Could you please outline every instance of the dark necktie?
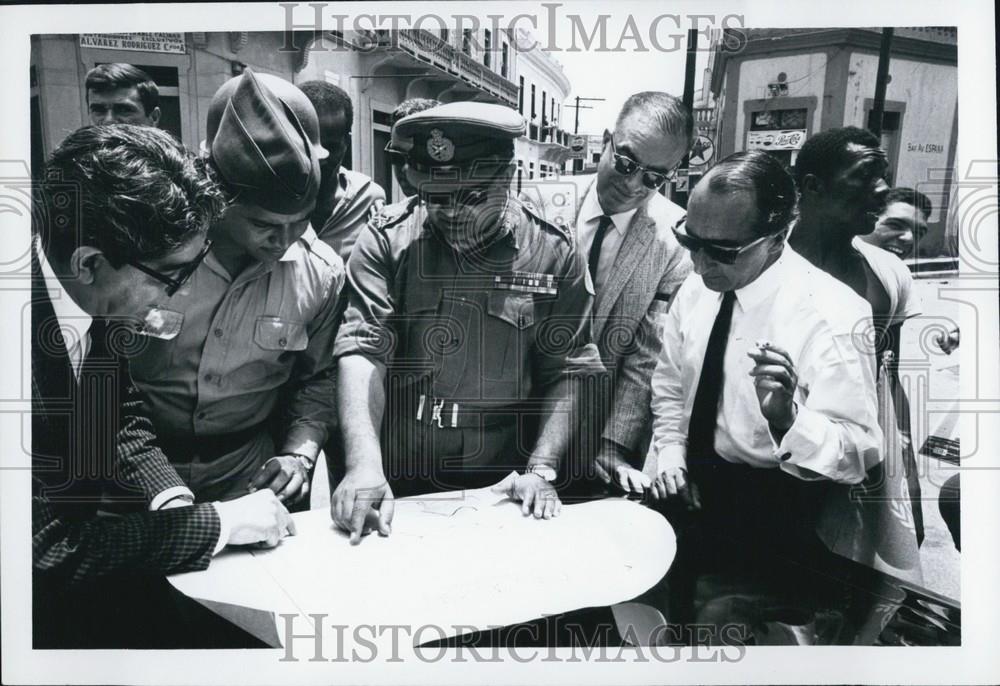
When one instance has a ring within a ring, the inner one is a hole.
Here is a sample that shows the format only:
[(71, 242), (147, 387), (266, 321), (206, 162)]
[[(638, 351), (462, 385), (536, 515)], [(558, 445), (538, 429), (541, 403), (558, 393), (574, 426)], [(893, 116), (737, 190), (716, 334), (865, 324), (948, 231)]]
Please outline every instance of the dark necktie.
[(606, 215), (602, 215), (591, 246), (588, 255), (588, 268), (592, 279), (592, 283), (596, 283), (597, 272), (602, 245), (608, 230), (614, 225), (612, 219)]
[(688, 460), (689, 468), (712, 458), (715, 454), (714, 437), (718, 419), (718, 408), (724, 381), (724, 358), (729, 334), (735, 295), (732, 290), (724, 293), (721, 305), (710, 334), (703, 365), (691, 413), (688, 434)]

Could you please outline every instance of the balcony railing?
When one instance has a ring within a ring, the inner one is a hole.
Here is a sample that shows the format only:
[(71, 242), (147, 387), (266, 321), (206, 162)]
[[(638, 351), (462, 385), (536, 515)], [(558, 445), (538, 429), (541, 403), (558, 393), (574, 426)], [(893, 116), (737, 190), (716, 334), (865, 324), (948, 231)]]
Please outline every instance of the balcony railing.
[(516, 106), (518, 94), (518, 86), (452, 46), (436, 34), (426, 30), (413, 30), (392, 31), (384, 30), (377, 31), (378, 44), (380, 48), (403, 51), (422, 62), (430, 64), (459, 78), (471, 85), (493, 95), (512, 107)]

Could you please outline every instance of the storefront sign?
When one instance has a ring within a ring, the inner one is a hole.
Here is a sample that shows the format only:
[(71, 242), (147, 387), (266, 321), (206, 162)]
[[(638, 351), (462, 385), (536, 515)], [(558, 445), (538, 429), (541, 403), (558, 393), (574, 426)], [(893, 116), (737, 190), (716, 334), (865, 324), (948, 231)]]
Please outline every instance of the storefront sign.
[(943, 144), (927, 142), (920, 142), (918, 143), (907, 143), (907, 152), (936, 153), (940, 154), (945, 152), (945, 147)]
[(570, 159), (583, 159), (587, 150), (588, 141), (586, 136), (571, 136), (569, 142), (570, 153), (569, 156)]
[(795, 129), (793, 130), (776, 130), (748, 131), (746, 150), (797, 150), (801, 148), (806, 139), (806, 129)]
[(183, 33), (105, 33), (100, 34), (80, 34), (80, 47), (115, 50), (181, 54), (185, 54), (185, 39)]

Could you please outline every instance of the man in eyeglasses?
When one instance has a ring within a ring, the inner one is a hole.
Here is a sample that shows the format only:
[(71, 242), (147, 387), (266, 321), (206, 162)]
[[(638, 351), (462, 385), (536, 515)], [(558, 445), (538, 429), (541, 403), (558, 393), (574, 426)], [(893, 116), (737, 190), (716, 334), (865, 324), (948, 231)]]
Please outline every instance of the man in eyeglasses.
[(687, 219), (674, 230), (679, 241), (691, 254), (695, 271), (682, 285), (666, 318), (663, 347), (652, 380), (653, 440), (650, 457), (657, 461), (657, 474), (649, 495), (683, 505), (677, 514), (678, 554), (671, 580), (672, 621), (692, 622), (696, 576), (716, 571), (745, 573), (779, 594), (803, 590), (806, 567), (796, 574), (783, 567), (789, 559), (813, 561), (823, 554), (814, 530), (820, 506), (831, 483), (857, 484), (880, 458), (881, 434), (877, 422), (873, 357), (858, 346), (853, 333), (872, 316), (865, 300), (785, 246), (796, 200), (795, 184), (778, 160), (763, 152), (738, 153), (721, 161), (700, 180), (690, 196)]
[(344, 436), (347, 474), (331, 497), (331, 518), (350, 533), (355, 543), (367, 527), (389, 534), (394, 497), (493, 485), (521, 503), (524, 513), (547, 519), (559, 514), (560, 504), (555, 488), (568, 443), (572, 408), (571, 382), (577, 375), (604, 371), (589, 336), (590, 291), (584, 262), (567, 233), (541, 220), (510, 194), (514, 140), (525, 131), (524, 118), (505, 106), (474, 102), (446, 104), (405, 117), (394, 128), (394, 138), (407, 153), (406, 174), (423, 202), (388, 207), (359, 237), (349, 264), (347, 309), (336, 342), (340, 423)]
[(83, 128), (69, 135), (50, 158), (37, 193), (31, 264), (32, 483), (33, 617), (34, 648), (150, 648), (261, 647), (258, 642), (170, 588), (164, 575), (203, 569), (226, 544), (276, 543), (295, 528), (286, 510), (269, 490), (226, 503), (205, 502), (192, 506), (181, 497), (191, 493), (160, 451), (144, 402), (130, 377), (128, 359), (149, 340), (135, 334), (135, 328), (168, 303), (171, 290), (184, 282), (205, 255), (205, 231), (225, 206), (219, 188), (169, 133), (131, 124)]
[(320, 184), (320, 159), (328, 154), (320, 142), (316, 112), (305, 95), (292, 84), (275, 76), (259, 75), (249, 69), (220, 87), (209, 108), (207, 127), (208, 164), (230, 202), (223, 216), (209, 229), (212, 250), (187, 283), (170, 300), (170, 307), (185, 313), (178, 334), (169, 340), (157, 339), (132, 363), (136, 380), (149, 399), (163, 450), (199, 500), (230, 500), (267, 487), (289, 506), (302, 503), (309, 490), (311, 470), (335, 420), (335, 367), (332, 357), (339, 293), (345, 275), (342, 260), (308, 227)]
[(629, 492), (640, 493), (650, 486), (650, 476), (641, 472), (650, 437), (650, 380), (659, 350), (661, 321), (677, 288), (690, 272), (691, 262), (670, 231), (685, 212), (659, 193), (691, 146), (694, 125), (690, 110), (678, 99), (666, 93), (649, 91), (630, 95), (619, 114), (613, 131), (604, 131), (604, 145), (595, 180), (587, 187), (578, 203), (560, 206), (553, 194), (563, 192), (553, 184), (548, 191), (545, 181), (537, 185), (542, 217), (574, 227), (577, 244), (586, 257), (596, 294), (594, 308), (594, 336), (606, 368), (611, 372), (605, 393), (588, 404), (593, 413), (583, 425), (590, 452), (595, 455), (601, 476)]

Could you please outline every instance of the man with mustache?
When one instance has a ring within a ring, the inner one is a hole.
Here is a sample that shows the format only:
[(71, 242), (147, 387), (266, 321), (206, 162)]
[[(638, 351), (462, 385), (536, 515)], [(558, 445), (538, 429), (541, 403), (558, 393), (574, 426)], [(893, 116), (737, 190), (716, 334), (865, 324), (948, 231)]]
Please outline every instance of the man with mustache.
[(523, 513), (546, 519), (559, 514), (560, 502), (554, 487), (569, 440), (573, 407), (572, 382), (579, 374), (603, 372), (595, 346), (590, 342), (589, 314), (592, 298), (585, 262), (567, 233), (543, 221), (510, 194), (514, 140), (525, 132), (524, 118), (505, 106), (459, 101), (407, 116), (396, 124), (393, 138), (406, 153), (405, 173), (423, 201), (390, 207), (359, 236), (348, 269), (348, 307), (334, 348), (338, 364), (338, 406), (346, 453), (346, 474), (330, 500), (334, 523), (350, 531), (355, 543), (367, 527), (389, 534), (394, 497), (492, 485), (522, 503)]
[(901, 330), (903, 322), (920, 314), (921, 308), (912, 292), (913, 279), (908, 269), (896, 256), (861, 239), (874, 231), (886, 206), (890, 191), (885, 179), (887, 161), (878, 138), (869, 131), (855, 127), (845, 127), (821, 132), (808, 140), (797, 155), (795, 177), (799, 195), (799, 215), (788, 244), (813, 264), (849, 287), (871, 305), (876, 338), (875, 353), (880, 364), (886, 351), (893, 353), (888, 368), (900, 439), (899, 448), (909, 490), (917, 540), (923, 542), (923, 525), (919, 483), (910, 436), (909, 402), (897, 378)]

